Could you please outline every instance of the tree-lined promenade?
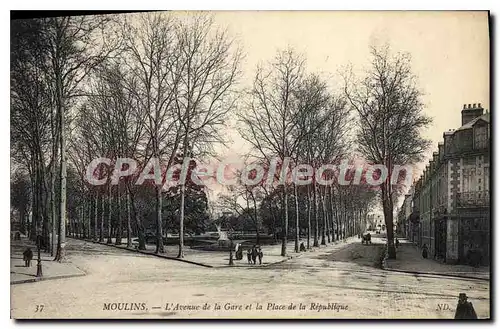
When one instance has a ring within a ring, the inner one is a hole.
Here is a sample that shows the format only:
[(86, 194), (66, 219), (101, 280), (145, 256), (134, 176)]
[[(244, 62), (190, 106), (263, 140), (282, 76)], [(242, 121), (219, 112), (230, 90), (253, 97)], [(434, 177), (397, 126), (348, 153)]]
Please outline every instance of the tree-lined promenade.
[[(266, 229), (274, 239), (281, 239), (283, 256), (287, 254), (287, 239), (294, 239), (294, 251), (299, 252), (300, 239), (306, 239), (306, 248), (328, 244), (363, 232), (367, 213), (379, 202), (382, 206), (387, 227), (389, 251), (393, 244), (393, 202), (405, 187), (399, 178), (382, 180), (379, 190), (369, 187), (365, 166), (348, 168), (339, 175), (339, 168), (309, 174), (309, 185), (292, 179), (279, 184), (264, 184), (264, 180), (291, 176), (304, 178), (309, 171), (303, 164), (316, 168), (340, 163), (344, 159), (359, 159), (365, 164), (385, 166), (389, 178), (396, 166), (410, 166), (418, 161), (428, 143), (419, 133), (431, 122), (423, 113), (422, 95), (411, 70), (409, 57), (404, 54), (393, 55), (388, 47), (372, 48), (371, 66), (363, 77), (354, 77), (348, 70), (335, 81), (307, 68), (306, 55), (289, 48), (277, 50), (276, 56), (258, 65), (248, 89), (241, 86), (244, 51), (226, 27), (219, 26), (209, 14), (140, 13), (116, 15), (59, 17), (12, 21), (11, 56), (11, 208), (20, 216), (21, 228), (33, 240), (42, 236), (42, 247), (60, 261), (65, 260), (65, 235), (77, 227), (83, 237), (109, 243), (132, 245), (133, 236), (138, 238), (138, 249), (146, 249), (146, 235), (154, 232), (156, 253), (164, 253), (164, 239), (168, 233), (178, 236), (178, 258), (184, 258), (184, 236), (217, 229), (255, 231), (259, 242), (259, 233)], [(217, 206), (232, 211), (232, 216), (217, 217), (209, 203), (207, 187), (196, 183), (202, 174), (203, 161), (220, 156), (215, 151), (215, 145), (228, 145), (229, 137), (223, 132), (230, 119), (236, 120), (238, 133), (252, 148), (245, 161), (254, 164), (218, 197)], [(166, 184), (166, 176), (156, 174), (160, 164), (179, 169), (173, 177), (188, 177), (177, 184)], [(124, 158), (144, 165), (143, 184), (136, 184), (139, 174), (132, 174), (134, 163), (116, 160)], [(96, 157), (111, 160), (94, 164), (89, 173), (88, 167)], [(371, 178), (383, 176), (383, 169), (371, 171)], [(342, 184), (343, 180), (357, 180), (361, 184)], [(93, 185), (90, 177), (103, 181)], [(242, 181), (241, 176), (250, 179), (250, 184)], [(330, 180), (332, 184), (321, 184), (322, 180)], [(259, 179), (259, 167), (265, 171)], [(343, 86), (335, 93), (334, 86)]]

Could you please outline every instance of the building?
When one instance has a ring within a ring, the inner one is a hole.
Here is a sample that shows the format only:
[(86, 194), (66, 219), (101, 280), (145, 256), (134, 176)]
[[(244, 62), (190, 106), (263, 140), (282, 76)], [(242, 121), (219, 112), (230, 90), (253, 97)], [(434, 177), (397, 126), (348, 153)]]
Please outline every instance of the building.
[(409, 240), (412, 241), (415, 239), (414, 232), (411, 221), (411, 216), (413, 212), (413, 206), (414, 186), (412, 185), (408, 192), (405, 196), (402, 204), (400, 209), (398, 213), (398, 233), (405, 237)]
[(431, 257), (451, 264), (460, 263), (465, 264), (471, 261), (472, 254), (480, 254), (482, 264), (488, 264), (490, 253), (490, 196), (489, 192), (490, 140), (490, 114), (482, 108), (480, 104), (464, 105), (462, 112), (462, 126), (455, 130), (446, 131), (443, 135), (444, 142), (438, 144), (438, 151), (433, 153), (432, 157), (419, 180), (415, 184), (415, 191), (413, 197), (414, 208), (409, 220), (414, 223), (412, 230), (417, 236), (413, 241), (420, 246), (427, 245)]

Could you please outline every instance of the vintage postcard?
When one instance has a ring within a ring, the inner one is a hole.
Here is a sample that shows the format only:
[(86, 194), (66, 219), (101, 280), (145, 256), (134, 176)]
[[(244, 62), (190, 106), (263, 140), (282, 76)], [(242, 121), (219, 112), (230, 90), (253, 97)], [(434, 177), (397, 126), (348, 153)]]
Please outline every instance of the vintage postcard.
[(168, 11), (55, 16), (46, 11), (32, 18), (12, 11), (10, 50), (10, 265), (11, 319), (299, 319), (491, 319), (490, 267), (491, 251), (490, 172), (491, 132), (489, 11)]

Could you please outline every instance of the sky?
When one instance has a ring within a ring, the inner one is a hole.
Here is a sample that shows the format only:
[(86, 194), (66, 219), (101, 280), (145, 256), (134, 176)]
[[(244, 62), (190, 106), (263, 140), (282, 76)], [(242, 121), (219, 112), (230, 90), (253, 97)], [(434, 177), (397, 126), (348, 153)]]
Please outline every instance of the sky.
[[(413, 72), (418, 78), (419, 86), (424, 93), (425, 113), (433, 118), (433, 123), (423, 134), (432, 141), (432, 147), (426, 154), (427, 160), (437, 148), (437, 143), (442, 141), (443, 131), (460, 127), (462, 106), (466, 103), (481, 103), (484, 108), (489, 110), (489, 37), (487, 12), (443, 11), (394, 11), (390, 12), (338, 11), (267, 11), (213, 12), (217, 24), (228, 27), (230, 33), (238, 39), (246, 54), (243, 66), (242, 86), (251, 83), (257, 63), (272, 60), (277, 50), (291, 46), (306, 56), (308, 72), (320, 72), (329, 78), (334, 89), (340, 86), (339, 72), (347, 65), (352, 65), (356, 74), (368, 68), (370, 58), (369, 51), (370, 45), (390, 44), (392, 52), (407, 52), (411, 55)], [(227, 157), (236, 157), (248, 151), (248, 146), (228, 124), (228, 133), (232, 140), (229, 149), (222, 151)], [(417, 166), (416, 172), (420, 173), (427, 161)]]

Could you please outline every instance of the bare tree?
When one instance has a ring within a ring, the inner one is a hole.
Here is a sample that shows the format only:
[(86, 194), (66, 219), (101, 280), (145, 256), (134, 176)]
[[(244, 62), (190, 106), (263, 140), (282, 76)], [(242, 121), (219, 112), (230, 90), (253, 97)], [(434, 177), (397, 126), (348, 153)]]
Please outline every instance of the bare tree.
[[(220, 132), (226, 122), (228, 113), (234, 106), (236, 99), (236, 93), (235, 86), (240, 73), (239, 68), (242, 56), (241, 50), (229, 36), (226, 30), (216, 29), (213, 19), (210, 15), (202, 14), (196, 14), (180, 22), (177, 32), (177, 42), (179, 46), (179, 59), (181, 69), (179, 73), (179, 81), (175, 86), (174, 106), (177, 114), (177, 119), (180, 123), (183, 134), (181, 143), (183, 157), (191, 157), (195, 155), (205, 155), (210, 152), (216, 143), (223, 143), (223, 138)], [(186, 185), (182, 180), (181, 185), (181, 196), (178, 258), (184, 258), (184, 226)]]
[[(167, 14), (155, 13), (146, 13), (138, 16), (138, 23), (126, 22), (123, 26), (123, 35), (126, 53), (124, 62), (131, 75), (137, 77), (134, 86), (129, 91), (134, 94), (137, 101), (137, 106), (143, 108), (144, 120), (144, 126), (148, 141), (144, 149), (144, 163), (148, 162), (152, 158), (160, 160), (168, 155), (167, 168), (171, 165), (176, 154), (181, 140), (182, 130), (173, 108), (174, 96), (180, 77), (182, 66), (180, 59), (180, 48), (176, 38), (175, 29), (176, 25), (173, 18)], [(163, 180), (155, 183), (156, 207), (156, 253), (164, 253), (163, 238), (162, 211), (162, 194)]]
[[(254, 80), (253, 85), (249, 93), (249, 100), (244, 112), (238, 115), (243, 125), (240, 130), (241, 136), (252, 145), (255, 150), (260, 153), (260, 158), (270, 162), (273, 157), (277, 156), (282, 166), (286, 158), (292, 156), (300, 141), (301, 132), (299, 130), (300, 109), (295, 105), (295, 93), (303, 81), (305, 66), (305, 59), (290, 48), (283, 51), (279, 51), (274, 60), (265, 67), (259, 65)], [(285, 213), (281, 255), (286, 256), (286, 249), (288, 230), (288, 192), (285, 182), (283, 186), (284, 208)]]
[(412, 164), (420, 160), (423, 153), (429, 145), (429, 141), (422, 137), (421, 131), (431, 123), (431, 119), (422, 113), (424, 106), (421, 99), (422, 93), (418, 87), (415, 75), (411, 71), (410, 58), (408, 54), (391, 55), (388, 46), (381, 48), (372, 47), (371, 54), (371, 67), (366, 76), (359, 81), (353, 81), (351, 76), (345, 75), (345, 93), (350, 105), (357, 113), (359, 117), (357, 139), (359, 150), (368, 161), (377, 164), (385, 165), (388, 170), (388, 178), (381, 184), (381, 198), (387, 231), (388, 255), (391, 259), (396, 257), (394, 245), (393, 226), (393, 195), (395, 191), (391, 183), (392, 169), (393, 165), (405, 165)]
[(47, 81), (46, 76), (47, 46), (43, 39), (43, 26), (39, 20), (21, 20), (12, 23), (11, 62), (11, 131), (12, 153), (13, 162), (22, 166), (28, 173), (30, 182), (32, 221), (29, 234), (31, 240), (40, 235), (46, 249), (50, 249), (49, 232), (49, 216), (47, 206), (48, 201), (47, 184), (47, 170), (50, 166), (50, 145), (51, 99), (50, 86)]
[(52, 83), (51, 87), (54, 101), (53, 102), (59, 126), (57, 140), (52, 142), (57, 143), (60, 150), (60, 179), (59, 234), (58, 245), (55, 260), (64, 261), (65, 255), (66, 192), (67, 128), (67, 121), (76, 97), (81, 95), (81, 83), (92, 69), (110, 55), (116, 48), (116, 44), (105, 32), (105, 27), (110, 20), (110, 16), (75, 16), (73, 17), (50, 17), (42, 20), (43, 32), (42, 37), (48, 46), (47, 56), (48, 54), (47, 69), (48, 78)]

